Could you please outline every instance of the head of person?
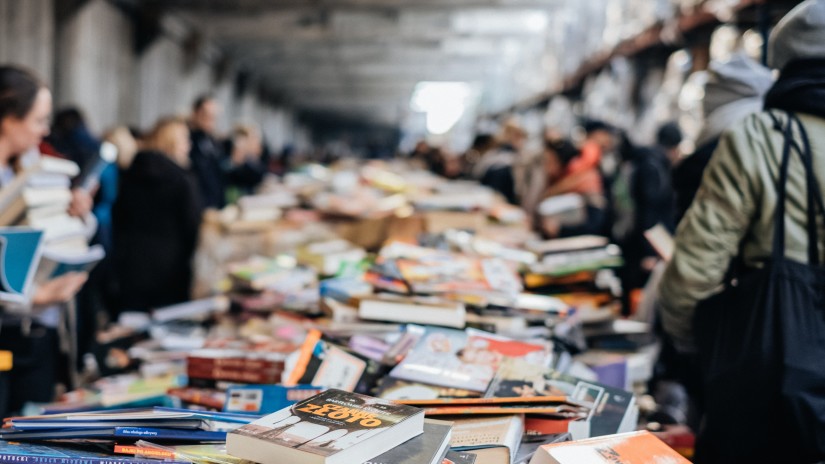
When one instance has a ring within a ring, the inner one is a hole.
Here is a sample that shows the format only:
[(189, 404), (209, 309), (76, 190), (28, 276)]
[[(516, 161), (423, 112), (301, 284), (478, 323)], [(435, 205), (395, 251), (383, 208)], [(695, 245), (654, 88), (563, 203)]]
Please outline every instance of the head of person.
[(49, 133), (49, 126), (52, 107), (52, 96), (45, 84), (33, 73), (25, 69), (14, 66), (0, 66), (0, 166), (6, 166), (12, 158), (25, 152), (37, 146)]
[(705, 86), (705, 95), (702, 101), (704, 120), (702, 129), (696, 140), (697, 145), (701, 146), (719, 137), (724, 131), (749, 115), (761, 111), (764, 105), (764, 98), (774, 81), (771, 71), (743, 53), (736, 53), (728, 61), (712, 61), (709, 66), (707, 82)]
[(563, 139), (545, 141), (544, 149), (545, 171), (548, 181), (552, 183), (557, 181), (564, 177), (569, 163), (579, 155), (579, 151), (570, 141)]
[(164, 154), (180, 166), (185, 167), (189, 166), (189, 154), (191, 146), (189, 135), (189, 129), (184, 119), (177, 117), (169, 117), (160, 119), (151, 132), (146, 143), (146, 148), (158, 151)]
[(789, 65), (803, 61), (825, 59), (825, 0), (806, 0), (797, 6), (781, 19), (770, 35), (768, 47), (768, 63), (773, 69), (785, 70)]
[(193, 128), (204, 132), (211, 135), (216, 133), (218, 122), (222, 109), (220, 105), (214, 97), (208, 93), (197, 98), (193, 104), (191, 122)]
[(584, 127), (587, 140), (595, 142), (602, 150), (604, 152), (611, 152), (615, 147), (617, 142), (615, 130), (611, 125), (599, 120), (591, 120), (586, 123)]
[(521, 150), (524, 146), (528, 137), (528, 133), (520, 124), (516, 119), (512, 118), (507, 120), (506, 120), (502, 126), (499, 138), (501, 143), (509, 145), (517, 150)]
[(253, 155), (260, 158), (263, 148), (263, 144), (260, 132), (256, 127), (248, 124), (240, 124), (235, 127), (232, 134), (232, 143), (234, 148), (242, 150), (245, 155)]
[(108, 131), (104, 136), (104, 140), (116, 146), (118, 151), (117, 163), (120, 168), (127, 170), (139, 149), (138, 142), (128, 127), (124, 126), (119, 126)]
[(669, 122), (664, 124), (658, 129), (656, 138), (657, 142), (657, 145), (663, 148), (671, 162), (675, 162), (679, 156), (679, 147), (683, 139), (683, 135), (681, 130), (676, 122)]
[(78, 108), (72, 107), (67, 107), (59, 110), (55, 113), (52, 128), (53, 135), (60, 136), (66, 136), (78, 129), (86, 127), (85, 119), (82, 113)]

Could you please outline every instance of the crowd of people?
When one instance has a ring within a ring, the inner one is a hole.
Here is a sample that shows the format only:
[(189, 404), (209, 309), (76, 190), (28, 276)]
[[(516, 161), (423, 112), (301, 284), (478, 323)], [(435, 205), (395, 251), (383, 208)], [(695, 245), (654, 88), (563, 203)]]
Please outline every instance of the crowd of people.
[[(524, 209), (533, 228), (547, 238), (602, 234), (622, 247), (625, 265), (621, 272), (627, 315), (634, 306), (632, 294), (654, 280), (663, 347), (659, 378), (671, 378), (688, 387), (696, 419), (691, 425), (708, 433), (700, 436), (699, 459), (715, 456), (770, 455), (770, 449), (749, 439), (765, 435), (748, 424), (730, 424), (735, 419), (765, 423), (746, 410), (723, 411), (724, 399), (718, 392), (747, 387), (742, 368), (764, 374), (762, 396), (781, 402), (758, 413), (787, 418), (777, 409), (792, 408), (796, 422), (783, 423), (782, 439), (798, 445), (794, 451), (803, 460), (825, 451), (817, 443), (825, 434), (825, 376), (811, 369), (810, 356), (796, 363), (798, 385), (770, 378), (787, 374), (788, 354), (802, 344), (812, 353), (822, 353), (820, 321), (811, 315), (822, 306), (821, 234), (822, 194), (825, 118), (821, 97), (825, 94), (825, 0), (808, 0), (782, 20), (771, 35), (769, 65), (780, 72), (776, 81), (769, 69), (741, 54), (725, 62), (712, 63), (703, 102), (705, 119), (695, 153), (682, 156), (682, 133), (674, 122), (661, 125), (653, 146), (638, 146), (631, 141), (633, 134), (597, 120), (583, 121), (584, 139), (570, 140), (547, 128), (539, 152), (527, 150), (529, 135), (514, 119), (504, 122), (498, 134), (479, 134), (466, 154), (453, 158), (422, 141), (409, 156), (443, 177), (474, 179)], [(94, 194), (74, 188), (68, 213), (89, 223), (89, 239), (104, 246), (109, 258), (89, 275), (73, 272), (37, 285), (28, 311), (2, 310), (0, 348), (14, 352), (14, 366), (0, 400), (0, 415), (19, 410), (25, 401), (50, 401), (61, 369), (59, 307), (77, 298), (80, 317), (78, 340), (88, 344), (94, 335), (97, 307), (141, 311), (189, 300), (193, 258), (204, 208), (219, 208), (254, 189), (270, 170), (270, 157), (257, 127), (239, 125), (225, 141), (216, 137), (221, 105), (209, 94), (195, 100), (188, 118), (164, 117), (146, 132), (119, 126), (98, 137), (89, 130), (79, 109), (58, 110), (51, 124), (52, 93), (38, 77), (21, 67), (0, 65), (0, 188), (8, 185), (38, 156), (62, 156), (83, 166), (98, 153), (103, 140), (118, 146), (118, 163), (106, 169)], [(760, 321), (749, 320), (748, 298), (725, 300), (721, 307), (744, 307), (734, 314), (741, 319), (700, 324), (698, 308), (722, 287), (725, 296), (739, 286), (754, 290), (748, 297), (763, 301)], [(584, 206), (582, 216), (573, 223), (539, 213), (543, 201), (564, 195), (577, 195)], [(675, 234), (675, 250), (665, 268), (644, 233), (658, 224)], [(776, 313), (790, 306), (808, 311), (789, 324), (801, 332), (786, 332)], [(743, 358), (736, 350), (773, 347), (780, 353), (750, 352)], [(739, 439), (750, 442), (747, 449), (729, 444)], [(759, 274), (758, 286), (747, 278)]]
[(52, 98), (49, 88), (34, 73), (14, 65), (0, 66), (0, 188), (8, 185), (43, 156), (65, 158), (83, 167), (99, 156), (103, 141), (117, 147), (118, 160), (103, 171), (93, 193), (74, 185), (67, 213), (88, 225), (88, 241), (104, 246), (107, 257), (89, 274), (75, 271), (35, 285), (30, 307), (17, 310), (3, 308), (0, 349), (12, 351), (15, 366), (0, 390), (0, 416), (19, 411), (26, 401), (51, 402), (58, 381), (68, 382), (70, 370), (81, 366), (66, 366), (61, 355), (60, 343), (65, 340), (61, 323), (61, 306), (76, 301), (77, 322), (73, 328), (80, 355), (91, 350), (101, 312), (111, 320), (124, 311), (144, 311), (190, 300), (193, 277), (193, 260), (204, 209), (219, 208), (243, 194), (252, 192), (270, 170), (270, 157), (257, 127), (239, 124), (224, 141), (217, 137), (217, 122), (222, 109), (215, 98), (207, 94), (195, 100), (190, 117), (163, 117), (145, 133), (125, 126), (116, 127), (99, 136), (89, 130), (79, 109), (67, 108), (56, 111), (52, 123)]

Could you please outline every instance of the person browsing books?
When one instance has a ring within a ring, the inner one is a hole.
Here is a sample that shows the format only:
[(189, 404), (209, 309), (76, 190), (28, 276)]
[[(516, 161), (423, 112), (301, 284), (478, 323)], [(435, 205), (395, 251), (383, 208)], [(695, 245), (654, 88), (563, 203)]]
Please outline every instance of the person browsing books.
[[(0, 310), (0, 350), (10, 350), (13, 356), (13, 366), (7, 378), (8, 383), (0, 388), (0, 415), (5, 416), (20, 409), (26, 401), (47, 402), (53, 399), (57, 376), (59, 352), (58, 327), (53, 323), (56, 306), (71, 301), (87, 279), (86, 273), (68, 273), (35, 286), (29, 305), (22, 307), (3, 306)], [(25, 169), (23, 157), (32, 152), (49, 132), (49, 119), (52, 109), (51, 93), (44, 83), (30, 71), (14, 66), (0, 65), (0, 193)], [(69, 212), (81, 216), (87, 214), (91, 206), (91, 200), (75, 194)]]
[(686, 353), (696, 352), (701, 375), (705, 415), (697, 444), (696, 462), (813, 462), (825, 460), (825, 376), (821, 363), (825, 353), (825, 293), (825, 272), (822, 265), (825, 170), (825, 0), (807, 0), (781, 20), (770, 35), (768, 55), (769, 64), (781, 73), (765, 99), (765, 109), (733, 125), (722, 137), (708, 165), (696, 197), (679, 226), (675, 240), (675, 250), (660, 285), (663, 327), (672, 337), (677, 348)]
[(176, 118), (164, 118), (158, 122), (145, 142), (145, 149), (137, 154), (128, 169), (122, 173), (121, 189), (113, 209), (115, 274), (119, 285), (121, 310), (144, 311), (189, 300), (193, 274), (192, 265), (201, 219), (201, 206), (195, 180), (187, 170), (190, 149), (189, 132), (184, 120)]

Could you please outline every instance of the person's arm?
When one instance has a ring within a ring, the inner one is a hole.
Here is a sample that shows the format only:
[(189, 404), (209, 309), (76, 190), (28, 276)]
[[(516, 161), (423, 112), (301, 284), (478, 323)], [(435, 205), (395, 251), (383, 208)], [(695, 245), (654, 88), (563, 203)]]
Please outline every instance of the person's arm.
[(760, 143), (760, 136), (766, 129), (758, 127), (758, 120), (750, 117), (746, 122), (727, 134), (721, 142), (706, 171), (696, 199), (679, 226), (675, 240), (675, 251), (660, 285), (662, 320), (665, 329), (673, 338), (676, 346), (682, 351), (693, 350), (692, 322), (696, 304), (716, 292), (723, 280), (732, 258), (737, 255), (741, 241), (747, 232), (756, 211), (757, 198), (760, 194), (761, 185), (753, 180), (757, 178), (755, 159), (771, 156), (764, 144)]

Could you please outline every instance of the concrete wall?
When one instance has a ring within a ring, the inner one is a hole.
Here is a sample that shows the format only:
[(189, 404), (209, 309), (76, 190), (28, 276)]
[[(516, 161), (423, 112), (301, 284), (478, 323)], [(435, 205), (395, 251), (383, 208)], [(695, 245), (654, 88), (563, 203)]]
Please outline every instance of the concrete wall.
[(250, 93), (239, 97), (235, 95), (231, 74), (217, 83), (209, 54), (205, 52), (198, 53), (195, 59), (188, 59), (182, 43), (188, 27), (168, 18), (164, 24), (171, 28), (139, 55), (135, 54), (133, 22), (107, 0), (90, 0), (60, 24), (55, 24), (54, 2), (59, 0), (0, 0), (0, 63), (14, 63), (31, 67), (53, 87), (57, 109), (72, 104), (83, 111), (93, 132), (100, 133), (116, 125), (127, 124), (148, 130), (161, 116), (188, 115), (194, 98), (206, 92), (213, 93), (224, 109), (218, 129), (226, 134), (236, 122), (258, 123), (272, 148), (278, 150), (287, 145), (309, 146), (306, 133), (301, 131), (289, 110), (264, 104)]
[(139, 60), (139, 86), (140, 99), (138, 124), (145, 128), (151, 126), (159, 116), (188, 114), (193, 100), (199, 95), (213, 90), (212, 73), (210, 67), (205, 63), (199, 63), (189, 70), (184, 68), (184, 50), (170, 38), (162, 37), (143, 53)]
[(55, 29), (54, 0), (0, 0), (0, 63), (12, 63), (28, 67), (33, 70), (50, 85), (53, 81), (54, 59), (54, 39)]

